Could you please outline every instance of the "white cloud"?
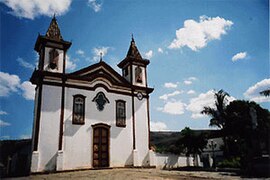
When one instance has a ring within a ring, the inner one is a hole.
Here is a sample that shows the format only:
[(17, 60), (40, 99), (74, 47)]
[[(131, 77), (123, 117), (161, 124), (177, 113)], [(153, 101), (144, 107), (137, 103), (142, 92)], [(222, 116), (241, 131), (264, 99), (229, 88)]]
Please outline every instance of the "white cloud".
[(0, 120), (0, 127), (10, 126), (11, 124), (7, 122)]
[(70, 56), (67, 55), (66, 58), (66, 68), (67, 70), (71, 70), (71, 71), (75, 69), (76, 69), (76, 65), (73, 61), (75, 60), (72, 61)]
[(33, 51), (35, 55), (35, 68), (38, 69), (39, 59), (39, 53), (38, 53), (35, 51)]
[(22, 135), (18, 138), (21, 139), (31, 139), (33, 137), (30, 135), (24, 135), (26, 134)]
[(163, 53), (163, 49), (162, 48), (158, 48), (158, 52), (161, 53)]
[(85, 52), (83, 50), (79, 49), (76, 51), (76, 54), (81, 55), (79, 56), (84, 57), (85, 56)]
[(207, 46), (207, 43), (213, 40), (220, 39), (221, 35), (222, 35), (226, 34), (228, 29), (233, 25), (233, 22), (220, 17), (219, 16), (215, 17), (200, 16), (200, 18), (199, 23), (192, 19), (189, 19), (184, 22), (184, 27), (177, 30), (176, 31), (176, 37), (171, 43), (168, 48), (173, 49), (177, 49), (186, 46), (191, 49), (191, 50), (196, 51)]
[(8, 73), (0, 72), (0, 96), (10, 96), (8, 95), (12, 92), (16, 92), (18, 89), (20, 85), (20, 78), (16, 75), (11, 75)]
[(21, 87), (23, 97), (27, 100), (34, 100), (35, 96), (35, 87), (36, 86), (32, 85), (32, 83), (28, 81), (25, 81), (21, 84), (20, 89)]
[(58, 16), (65, 14), (69, 9), (71, 2), (71, 0), (56, 0), (58, 1), (52, 0), (1, 0), (5, 5), (12, 9), (11, 14), (21, 18), (25, 18), (32, 19), (41, 15), (48, 16), (52, 16), (54, 13)]
[[(191, 118), (196, 119), (206, 117), (206, 115), (202, 114), (201, 113), (204, 107), (208, 107), (215, 108), (215, 91), (213, 90), (209, 90), (208, 92), (199, 94), (199, 96), (191, 99), (189, 103), (186, 108), (186, 109), (192, 113), (192, 114)], [(232, 101), (236, 99), (233, 97), (229, 97), (227, 98), (228, 102), (227, 103)]]
[(146, 60), (147, 59), (151, 59), (153, 56), (153, 52), (154, 51), (150, 50), (149, 51), (145, 53)]
[(102, 58), (108, 53), (109, 47), (96, 47), (98, 48), (93, 48), (92, 51), (93, 55), (94, 55), (92, 60), (95, 62), (99, 61), (100, 60), (101, 52), (102, 54)]
[(246, 92), (244, 93), (244, 97), (252, 101), (259, 102), (257, 103), (264, 102), (270, 102), (270, 97), (266, 97), (262, 95), (260, 95), (260, 92), (265, 90), (270, 89), (270, 79), (265, 79), (261, 81), (256, 83), (256, 84), (248, 88)]
[(203, 109), (203, 107), (208, 106), (214, 108), (215, 102), (214, 96), (215, 92), (214, 90), (209, 90), (208, 92), (204, 93), (202, 93), (197, 97), (191, 99), (186, 109), (192, 112), (192, 116), (190, 116), (194, 119), (205, 117), (205, 115), (201, 114), (201, 112)]
[(180, 115), (184, 113), (185, 108), (186, 104), (182, 103), (179, 99), (179, 101), (170, 102), (166, 102), (164, 106), (165, 107), (159, 107), (158, 110), (163, 112), (166, 113), (174, 115)]
[(199, 80), (195, 77), (189, 77), (188, 80), (193, 81)]
[(0, 96), (1, 96), (5, 97), (10, 95), (10, 93), (16, 92), (20, 95), (22, 91), (22, 95), (25, 99), (29, 100), (33, 100), (34, 98), (35, 90), (35, 86), (30, 83), (29, 81), (24, 81), (21, 85), (20, 80), (20, 78), (16, 75), (12, 75), (8, 73), (0, 72)]
[(193, 90), (189, 90), (187, 93), (187, 94), (192, 95), (192, 94), (196, 94), (197, 93)]
[(35, 66), (31, 64), (19, 57), (18, 59), (17, 57), (17, 62), (19, 62), (19, 64), (23, 67), (33, 70), (34, 70)]
[(185, 80), (184, 83), (184, 84), (189, 85), (193, 84), (191, 83), (193, 82), (189, 80)]
[(167, 125), (165, 123), (161, 122), (156, 122), (150, 121), (150, 130), (153, 131), (161, 131), (168, 130)]
[(160, 99), (164, 100), (168, 100), (169, 97), (172, 97), (180, 94), (184, 92), (180, 91), (177, 90), (172, 93), (166, 94), (165, 94), (159, 97)]
[(240, 52), (236, 54), (232, 57), (232, 61), (234, 62), (239, 60), (242, 59), (246, 58), (247, 54), (247, 52)]
[(100, 3), (96, 0), (88, 0), (88, 6), (92, 8), (95, 12), (99, 12), (100, 11), (102, 7), (102, 3)]
[(4, 111), (0, 111), (0, 115), (7, 115), (8, 113)]
[(190, 77), (186, 80), (184, 80), (184, 84), (187, 85), (191, 85), (194, 81), (199, 80), (195, 77)]
[(6, 135), (4, 136), (0, 136), (0, 140), (5, 140), (10, 139), (10, 136)]
[(166, 88), (177, 88), (178, 84), (177, 86), (177, 83), (167, 82), (169, 83), (165, 83), (164, 86)]

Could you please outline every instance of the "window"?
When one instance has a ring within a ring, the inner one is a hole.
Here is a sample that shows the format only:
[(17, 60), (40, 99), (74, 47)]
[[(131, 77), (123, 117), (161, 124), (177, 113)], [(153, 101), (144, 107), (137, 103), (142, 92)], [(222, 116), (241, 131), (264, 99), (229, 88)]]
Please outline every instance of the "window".
[(117, 100), (116, 103), (116, 126), (121, 127), (125, 127), (126, 125), (126, 114), (125, 101), (121, 100)]
[(138, 65), (135, 69), (135, 79), (137, 83), (142, 83), (142, 67), (141, 69)]
[(73, 124), (84, 124), (85, 122), (84, 123), (85, 111), (85, 96), (81, 95), (74, 95), (73, 104), (73, 118), (72, 120)]
[(54, 49), (52, 49), (49, 53), (49, 68), (54, 69), (58, 69), (58, 65), (59, 55), (58, 51)]

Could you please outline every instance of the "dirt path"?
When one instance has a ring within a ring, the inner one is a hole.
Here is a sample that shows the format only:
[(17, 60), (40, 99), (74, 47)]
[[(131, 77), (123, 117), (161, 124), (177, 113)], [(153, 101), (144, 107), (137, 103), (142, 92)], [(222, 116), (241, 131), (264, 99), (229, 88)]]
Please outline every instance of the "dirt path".
[(141, 179), (146, 180), (175, 180), (208, 179), (226, 179), (231, 180), (242, 179), (238, 176), (232, 176), (228, 174), (223, 174), (219, 172), (203, 172), (197, 171), (199, 172), (176, 171), (170, 171), (154, 169), (108, 169), (106, 170), (87, 170), (81, 171), (67, 172), (48, 174), (36, 175), (32, 175), (28, 177), (14, 178), (12, 179), (24, 180), (28, 179), (39, 180), (63, 179), (87, 179), (110, 180), (137, 180)]

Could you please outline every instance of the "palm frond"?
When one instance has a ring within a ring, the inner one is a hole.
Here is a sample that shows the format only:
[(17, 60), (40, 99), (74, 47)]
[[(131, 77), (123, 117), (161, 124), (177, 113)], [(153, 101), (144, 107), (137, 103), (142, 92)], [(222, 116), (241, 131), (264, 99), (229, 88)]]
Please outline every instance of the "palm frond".
[(261, 91), (260, 94), (266, 96), (270, 96), (270, 89), (266, 89), (268, 90)]

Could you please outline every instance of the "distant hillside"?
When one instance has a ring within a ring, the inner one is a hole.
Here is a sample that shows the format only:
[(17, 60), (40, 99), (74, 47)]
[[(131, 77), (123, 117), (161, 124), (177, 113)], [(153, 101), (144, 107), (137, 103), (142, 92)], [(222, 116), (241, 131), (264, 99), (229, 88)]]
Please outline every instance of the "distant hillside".
[(27, 175), (30, 173), (31, 153), (31, 139), (25, 139), (23, 140), (4, 140), (0, 141), (0, 177), (10, 177)]
[[(169, 152), (173, 153), (178, 154), (179, 150), (180, 147), (178, 147), (175, 145), (180, 138), (181, 137), (181, 133), (180, 132), (166, 131), (161, 131), (157, 132), (150, 132), (150, 145), (155, 148), (156, 152), (165, 153)], [(204, 133), (208, 139), (214, 138), (217, 137), (221, 137), (222, 135), (220, 130), (193, 130), (195, 134), (200, 134)]]
[(180, 137), (180, 132), (150, 132), (150, 143), (157, 146), (163, 145), (161, 146), (168, 146), (175, 143)]
[(178, 149), (175, 145), (177, 141), (180, 137), (180, 132), (150, 132), (150, 144), (153, 148), (154, 146), (155, 151), (158, 152), (162, 153), (173, 152), (177, 155)]

